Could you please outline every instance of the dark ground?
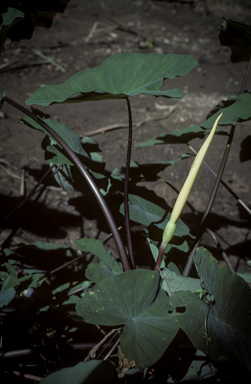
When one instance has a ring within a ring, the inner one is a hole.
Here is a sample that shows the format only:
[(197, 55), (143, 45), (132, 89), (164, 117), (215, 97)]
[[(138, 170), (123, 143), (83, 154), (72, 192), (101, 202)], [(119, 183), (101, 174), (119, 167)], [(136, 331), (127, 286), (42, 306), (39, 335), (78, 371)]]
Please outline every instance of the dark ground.
[[(133, 52), (182, 53), (188, 54), (199, 61), (199, 65), (187, 76), (172, 80), (171, 88), (180, 87), (184, 93), (184, 98), (171, 100), (144, 96), (131, 98), (134, 122), (138, 122), (150, 117), (154, 119), (169, 114), (166, 118), (134, 129), (134, 144), (183, 127), (204, 122), (207, 114), (219, 101), (240, 90), (246, 63), (234, 64), (230, 63), (230, 49), (220, 46), (217, 31), (223, 17), (250, 24), (250, 6), (237, 4), (231, 1), (198, 1), (190, 5), (177, 2), (108, 0), (104, 1), (97, 0), (85, 1), (71, 0), (63, 15), (55, 18), (51, 29), (38, 28), (30, 41), (7, 44), (0, 58), (0, 65), (18, 58), (18, 63), (1, 72), (1, 90), (6, 89), (8, 96), (23, 105), (26, 99), (42, 85), (61, 83), (80, 70), (95, 67), (110, 55), (129, 51)], [(1, 216), (13, 209), (19, 197), (21, 171), (25, 168), (25, 182), (26, 192), (30, 191), (46, 165), (41, 147), (42, 134), (17, 123), (23, 115), (5, 103), (0, 120), (0, 176)], [(32, 218), (18, 233), (13, 243), (35, 241), (39, 239), (73, 245), (81, 235), (96, 236), (98, 231), (95, 217), (83, 218), (83, 233), (81, 229), (82, 219), (72, 203), (79, 193), (68, 193), (50, 188), (43, 197), (41, 205)], [(220, 187), (209, 224), (211, 229), (218, 234), (234, 266), (242, 273), (246, 268), (245, 259), (250, 255), (250, 221), (248, 215), (244, 214), (237, 202), (224, 188)], [(53, 118), (66, 123), (76, 132), (82, 135), (93, 130), (112, 124), (127, 122), (126, 104), (122, 101), (108, 101), (52, 106), (42, 110)], [(233, 145), (223, 179), (247, 205), (251, 205), (250, 192), (250, 162), (240, 163), (239, 156), (241, 142), (249, 133), (251, 126), (250, 122), (237, 127)], [(100, 145), (108, 170), (125, 164), (127, 137), (127, 129), (118, 129), (94, 136)], [(188, 151), (186, 146), (167, 146), (143, 148), (135, 147), (131, 158), (139, 163), (168, 160)], [(199, 175), (189, 200), (198, 212), (204, 211), (214, 179), (204, 168)], [(167, 169), (162, 175), (178, 188), (182, 186), (192, 161), (188, 160)], [(216, 136), (206, 158), (209, 165), (217, 172), (227, 137)], [(114, 19), (128, 29), (123, 31), (119, 29), (86, 40), (93, 26), (98, 21), (98, 28), (115, 25)], [(163, 182), (148, 184), (157, 194), (164, 197), (172, 207), (176, 196)], [(54, 59), (66, 69), (65, 74), (33, 53), (34, 48)], [(152, 49), (148, 48), (144, 36), (156, 42)], [(190, 211), (186, 209), (183, 219), (187, 224), (191, 217), (187, 216)], [(0, 240), (4, 239), (9, 232), (10, 227), (2, 232)], [(191, 144), (198, 150), (202, 141), (196, 141)], [(170, 106), (177, 106), (169, 115)], [(246, 88), (251, 89), (250, 77)], [(138, 34), (131, 33), (130, 29), (137, 30)]]

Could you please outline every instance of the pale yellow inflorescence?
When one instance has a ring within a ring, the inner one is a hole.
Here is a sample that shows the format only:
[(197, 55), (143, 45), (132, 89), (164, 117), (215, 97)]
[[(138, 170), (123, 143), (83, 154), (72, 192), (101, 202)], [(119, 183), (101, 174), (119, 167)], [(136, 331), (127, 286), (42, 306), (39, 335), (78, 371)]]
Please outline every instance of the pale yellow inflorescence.
[(170, 219), (165, 228), (163, 235), (162, 243), (167, 244), (169, 243), (173, 236), (175, 231), (177, 221), (180, 215), (188, 197), (201, 165), (211, 142), (217, 127), (218, 122), (221, 117), (223, 113), (221, 113), (216, 120), (210, 133), (196, 156), (186, 180), (179, 194), (173, 209)]

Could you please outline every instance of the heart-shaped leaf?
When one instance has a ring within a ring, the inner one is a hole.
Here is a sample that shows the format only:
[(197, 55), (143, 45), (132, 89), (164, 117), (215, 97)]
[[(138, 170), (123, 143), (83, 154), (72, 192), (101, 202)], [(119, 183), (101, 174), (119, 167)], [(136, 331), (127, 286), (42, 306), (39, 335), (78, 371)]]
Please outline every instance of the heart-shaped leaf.
[(177, 292), (170, 297), (170, 302), (175, 306), (185, 306), (187, 310), (183, 313), (178, 313), (173, 316), (181, 327), (186, 333), (196, 348), (208, 354), (214, 359), (222, 355), (230, 359), (237, 361), (242, 364), (246, 365), (247, 369), (251, 370), (251, 292), (249, 287), (243, 279), (236, 274), (232, 274), (215, 259), (210, 254), (207, 250), (200, 248), (194, 257), (194, 261), (199, 275), (203, 282), (202, 286), (206, 289), (208, 293), (214, 297), (214, 302), (209, 302), (206, 300), (200, 300), (199, 296), (188, 291), (183, 291)]
[(125, 324), (121, 338), (121, 348), (128, 359), (135, 361), (138, 368), (144, 368), (149, 366), (158, 360), (175, 336), (178, 330), (178, 326), (168, 312), (172, 307), (169, 303), (165, 294), (161, 294), (159, 298), (154, 301), (156, 296), (159, 284), (159, 274), (156, 272), (138, 269), (104, 279), (85, 295), (77, 304), (76, 308), (77, 312), (88, 323), (113, 326)]
[(75, 102), (120, 98), (142, 94), (167, 97), (182, 97), (183, 95), (181, 90), (177, 88), (172, 90), (160, 91), (164, 84), (164, 79), (172, 79), (178, 76), (183, 76), (190, 72), (194, 67), (198, 65), (198, 62), (189, 56), (181, 54), (163, 54), (151, 53), (147, 54), (135, 53), (123, 53), (109, 57), (98, 67), (81, 71), (70, 78), (64, 84), (46, 86), (36, 91), (26, 102), (27, 105), (37, 104), (47, 106), (53, 103)]

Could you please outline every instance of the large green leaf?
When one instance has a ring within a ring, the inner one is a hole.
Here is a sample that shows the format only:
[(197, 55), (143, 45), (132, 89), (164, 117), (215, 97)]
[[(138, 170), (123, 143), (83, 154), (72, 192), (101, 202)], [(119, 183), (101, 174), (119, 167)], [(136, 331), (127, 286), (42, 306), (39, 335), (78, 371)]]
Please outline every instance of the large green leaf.
[(119, 265), (109, 251), (106, 250), (102, 242), (96, 239), (92, 238), (83, 238), (75, 242), (78, 248), (85, 252), (89, 252), (95, 255), (99, 259), (99, 263), (91, 263), (86, 270), (86, 277), (96, 283), (106, 278), (114, 275), (118, 275), (123, 273), (122, 267)]
[[(183, 291), (177, 292), (170, 298), (170, 302), (175, 306), (185, 306), (187, 310), (183, 313), (178, 313), (173, 316), (181, 327), (186, 333), (197, 349), (209, 354), (211, 358), (215, 359), (221, 355), (245, 365), (251, 371), (251, 292), (249, 287), (243, 279), (235, 274), (231, 274), (225, 267), (221, 266), (217, 260), (213, 258), (207, 250), (200, 248), (194, 257), (194, 261), (199, 275), (203, 282), (202, 287), (207, 289), (208, 293), (214, 297), (214, 302), (207, 302), (207, 300), (200, 300), (199, 296), (188, 291)], [(205, 337), (211, 338), (206, 340)]]
[(161, 294), (159, 299), (153, 302), (156, 296), (159, 284), (159, 274), (156, 272), (138, 269), (104, 279), (85, 295), (77, 304), (76, 309), (78, 314), (83, 317), (86, 322), (95, 324), (115, 326), (125, 324), (121, 338), (121, 346), (123, 351), (127, 358), (135, 360), (137, 367), (142, 368), (148, 367), (158, 360), (175, 336), (179, 327), (167, 312), (172, 309), (165, 294)]
[(177, 88), (172, 90), (160, 91), (164, 84), (164, 79), (172, 79), (178, 76), (183, 76), (190, 72), (194, 67), (198, 65), (197, 61), (186, 55), (176, 54), (163, 54), (151, 53), (147, 54), (135, 53), (123, 53), (109, 57), (98, 67), (81, 71), (70, 78), (64, 84), (46, 86), (36, 91), (25, 103), (29, 105), (35, 104), (47, 106), (53, 103), (76, 102), (117, 98), (124, 98), (128, 96), (133, 96), (141, 94), (147, 94), (156, 96), (173, 97), (182, 97), (182, 91)]
[[(179, 157), (168, 161), (163, 161), (151, 163), (140, 164), (134, 161), (131, 161), (130, 166), (130, 172), (129, 174), (130, 180), (136, 183), (143, 181), (155, 181), (159, 178), (157, 174), (164, 170), (169, 166), (173, 165), (186, 158), (191, 157), (192, 156), (187, 154), (183, 154)], [(120, 180), (125, 180), (125, 167), (118, 167), (113, 170), (111, 177)]]
[(231, 60), (234, 64), (236, 62), (249, 61), (251, 54), (251, 26), (236, 21), (225, 19), (219, 29), (219, 38), (222, 46), (228, 46), (231, 50)]
[(236, 101), (231, 104), (230, 106), (220, 109), (201, 125), (201, 127), (208, 128), (212, 128), (213, 125), (217, 117), (222, 113), (224, 113), (220, 120), (218, 124), (219, 126), (241, 123), (247, 121), (251, 119), (251, 111), (250, 107), (251, 103), (251, 93), (243, 93), (237, 97)]
[[(170, 218), (170, 213), (167, 213), (167, 211), (158, 205), (153, 203), (152, 202), (141, 197), (136, 195), (129, 195), (129, 203), (130, 219), (134, 221), (142, 224), (148, 226), (152, 224), (159, 228), (164, 230), (165, 227)], [(177, 222), (175, 233), (175, 236), (181, 237), (189, 234), (189, 229), (180, 218)], [(123, 203), (120, 207), (120, 212), (124, 215), (124, 206)]]
[(64, 368), (47, 376), (41, 383), (46, 384), (102, 384), (112, 383), (115, 378), (116, 372), (115, 368), (110, 362), (101, 360), (92, 360), (85, 362), (81, 362), (74, 367)]

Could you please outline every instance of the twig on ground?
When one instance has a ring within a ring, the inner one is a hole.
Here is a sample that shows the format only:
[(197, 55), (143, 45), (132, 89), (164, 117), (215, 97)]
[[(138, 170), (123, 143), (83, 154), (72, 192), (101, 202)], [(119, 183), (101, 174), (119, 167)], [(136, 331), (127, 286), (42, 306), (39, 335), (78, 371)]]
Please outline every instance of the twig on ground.
[[(229, 192), (238, 202), (246, 211), (250, 215), (251, 215), (251, 211), (249, 208), (240, 198), (226, 183), (223, 179), (221, 179), (221, 183)], [(217, 177), (217, 175), (208, 164), (204, 161), (203, 162), (204, 164), (212, 174), (216, 177)], [(189, 145), (188, 145), (191, 150), (197, 155), (197, 153), (194, 149), (194, 148)]]
[(106, 335), (107, 333), (97, 324), (95, 324), (96, 328), (98, 328), (98, 329), (102, 334)]
[[(117, 124), (113, 124), (108, 126), (102, 127), (92, 131), (88, 131), (84, 133), (86, 136), (90, 136), (102, 133), (108, 131), (121, 128), (128, 128), (128, 124), (119, 123)], [(179, 105), (176, 105), (172, 107), (174, 108), (169, 109), (168, 113), (166, 113), (160, 117), (154, 118), (149, 117), (137, 123), (133, 124), (134, 127), (137, 128), (141, 127), (144, 124), (151, 122), (163, 120), (169, 117), (174, 111), (177, 107)]]
[(25, 169), (23, 168), (21, 172), (20, 187), (20, 196), (25, 196)]
[(104, 358), (104, 360), (107, 360), (108, 358), (118, 345), (120, 342), (120, 337), (114, 344)]
[(36, 381), (41, 382), (44, 378), (37, 376), (29, 374), (24, 374), (20, 372), (16, 371), (12, 371), (11, 373), (16, 376), (24, 378), (28, 380)]
[(35, 49), (32, 49), (33, 52), (40, 57), (57, 68), (61, 71), (63, 72), (67, 72), (65, 71), (67, 70), (60, 65), (54, 60), (51, 58), (46, 56), (42, 53), (39, 51)]
[(98, 23), (99, 22), (95, 22), (92, 27), (90, 32), (86, 38), (85, 37), (85, 42), (89, 42), (90, 39), (96, 36), (108, 33), (109, 34), (113, 37), (117, 37), (117, 35), (111, 33), (119, 27), (116, 25), (108, 26), (101, 28), (97, 29)]
[(2, 71), (0, 68), (0, 73), (11, 71), (19, 70), (29, 67), (27, 68), (35, 66), (46, 65), (51, 64), (47, 62), (43, 60), (44, 61), (39, 61), (32, 63), (27, 63), (15, 66), (7, 67), (2, 69)]
[(98, 349), (99, 349), (101, 345), (103, 345), (106, 340), (112, 335), (119, 332), (121, 328), (117, 328), (119, 329), (114, 329), (107, 334), (105, 336), (93, 349), (89, 352), (87, 356), (84, 360), (85, 361), (89, 361), (87, 360), (94, 359), (96, 357), (96, 353)]
[(21, 177), (18, 175), (17, 175), (13, 172), (7, 168), (4, 166), (6, 166), (15, 171), (18, 171), (18, 169), (10, 164), (9, 162), (3, 159), (0, 159), (0, 166), (3, 171), (7, 174), (15, 179), (19, 180), (20, 182)]
[(221, 252), (223, 258), (227, 265), (227, 266), (232, 273), (236, 273), (235, 272), (231, 264), (227, 255), (223, 249), (216, 235), (208, 228), (206, 228), (207, 233), (209, 234), (215, 243), (217, 247)]
[(0, 71), (4, 70), (10, 67), (20, 61), (17, 59), (14, 60), (0, 65)]
[(88, 35), (85, 39), (86, 42), (88, 42), (93, 36), (97, 27), (98, 23), (97, 21), (95, 22), (94, 23), (91, 29), (91, 30)]
[(147, 41), (151, 41), (152, 44), (156, 45), (156, 43), (153, 39), (146, 35), (134, 28), (128, 26), (119, 22), (118, 20), (111, 17), (109, 17), (109, 20), (116, 24), (117, 24), (117, 29), (119, 29), (126, 32), (133, 34), (147, 40)]

